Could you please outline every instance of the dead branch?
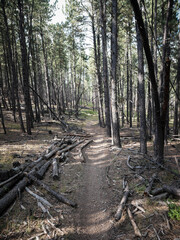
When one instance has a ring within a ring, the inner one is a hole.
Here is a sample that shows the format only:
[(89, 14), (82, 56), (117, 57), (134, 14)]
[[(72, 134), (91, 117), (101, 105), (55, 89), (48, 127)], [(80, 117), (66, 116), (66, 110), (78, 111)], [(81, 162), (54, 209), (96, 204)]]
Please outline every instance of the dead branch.
[(180, 197), (180, 189), (173, 186), (163, 185), (162, 188), (159, 188), (152, 191), (152, 194), (155, 195), (166, 192), (175, 196)]
[(130, 161), (131, 157), (129, 154), (127, 161), (127, 165), (130, 169), (134, 171), (135, 170), (133, 166), (130, 165)]
[(165, 199), (167, 199), (169, 195), (166, 191), (165, 193), (162, 193), (158, 195), (152, 197), (151, 199), (157, 201)]
[(155, 172), (150, 179), (148, 185), (145, 190), (144, 193), (146, 195), (150, 196), (150, 193), (154, 183), (157, 177), (157, 175)]
[(133, 227), (135, 234), (135, 236), (140, 237), (142, 236), (138, 227), (135, 222), (135, 220), (134, 220), (131, 212), (128, 206), (127, 211), (128, 215), (131, 223)]
[(165, 192), (166, 190), (166, 192), (175, 196), (180, 197), (180, 189), (177, 188), (173, 186), (164, 185), (163, 188)]
[(52, 208), (54, 206), (50, 203), (48, 202), (50, 201), (48, 201), (44, 198), (34, 193), (27, 187), (25, 187), (26, 191), (35, 198), (36, 198), (36, 200), (41, 202), (42, 204), (47, 206), (47, 208), (51, 208), (50, 207)]
[(49, 193), (53, 196), (58, 200), (61, 202), (62, 202), (68, 205), (73, 207), (77, 207), (77, 204), (68, 199), (61, 194), (56, 192), (53, 190), (47, 185), (41, 181), (39, 180), (34, 176), (30, 174), (27, 175), (29, 179), (30, 179), (37, 184), (42, 187)]
[(53, 167), (53, 179), (55, 180), (59, 179), (59, 174), (57, 160), (58, 159), (54, 158), (52, 163)]
[(151, 191), (151, 193), (153, 196), (158, 195), (165, 192), (163, 188), (163, 187), (159, 188), (158, 188)]
[(133, 166), (130, 164), (131, 156), (129, 154), (127, 161), (127, 165), (130, 169), (134, 171), (135, 169), (139, 169), (143, 167), (139, 166)]
[(174, 175), (178, 177), (180, 177), (180, 174), (177, 173), (173, 171), (169, 168), (165, 167), (164, 165), (159, 163), (156, 161), (152, 159), (150, 159), (152, 158), (147, 155), (145, 155), (146, 159), (147, 159), (152, 162), (152, 163), (157, 165), (159, 167), (167, 171), (168, 172), (169, 172)]
[(124, 193), (120, 203), (118, 207), (118, 209), (115, 215), (115, 220), (117, 221), (121, 219), (122, 213), (126, 203), (128, 199), (128, 197), (130, 193), (128, 186), (127, 184), (125, 191), (124, 189)]
[(92, 140), (90, 140), (82, 146), (80, 150), (81, 154), (80, 152), (80, 158), (82, 156), (83, 157), (83, 161), (81, 162), (86, 162), (86, 157), (85, 152), (84, 152), (86, 147), (94, 141)]

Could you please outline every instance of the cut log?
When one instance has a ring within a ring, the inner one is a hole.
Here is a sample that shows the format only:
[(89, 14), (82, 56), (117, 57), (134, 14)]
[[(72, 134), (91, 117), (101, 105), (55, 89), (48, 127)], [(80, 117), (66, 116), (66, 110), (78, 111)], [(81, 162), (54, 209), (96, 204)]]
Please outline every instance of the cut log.
[(86, 147), (94, 141), (92, 140), (90, 140), (82, 146), (80, 150), (81, 151), (80, 156), (81, 157), (82, 156), (83, 157), (83, 161), (81, 162), (86, 162), (86, 157), (85, 152), (84, 152)]
[(147, 187), (144, 192), (144, 194), (150, 196), (150, 193), (154, 183), (157, 178), (157, 174), (155, 172), (150, 179)]
[(25, 177), (11, 190), (1, 199), (0, 200), (0, 216), (4, 213), (7, 208), (11, 205), (16, 198), (17, 196), (18, 191), (23, 191), (26, 186), (29, 182), (29, 179)]
[(142, 236), (138, 227), (136, 224), (131, 212), (128, 206), (127, 211), (128, 215), (131, 223), (133, 227), (135, 234), (135, 236), (140, 237)]
[(115, 220), (117, 221), (121, 219), (122, 213), (126, 203), (128, 199), (128, 197), (130, 193), (128, 186), (127, 184), (125, 191), (124, 189), (124, 193), (120, 203), (118, 207), (118, 209), (115, 215)]
[(173, 186), (163, 185), (162, 188), (159, 188), (152, 191), (152, 195), (156, 195), (166, 192), (175, 196), (180, 197), (180, 189), (176, 187)]
[(9, 180), (10, 181), (5, 181), (8, 183), (4, 184), (3, 185), (0, 189), (0, 198), (2, 198), (15, 184), (22, 179), (23, 175), (23, 173), (21, 172), (19, 173), (13, 177), (7, 180)]
[(57, 147), (50, 152), (43, 157), (47, 160), (48, 159), (49, 159), (57, 153), (60, 149), (60, 147)]
[(17, 178), (19, 178), (17, 177), (23, 173), (21, 172), (20, 172), (16, 174), (10, 178), (5, 181), (1, 182), (0, 184), (0, 188), (10, 182)]
[(62, 194), (58, 193), (50, 188), (50, 187), (41, 181), (37, 179), (37, 178), (30, 174), (26, 175), (34, 182), (45, 189), (48, 192), (53, 196), (59, 201), (68, 205), (72, 207), (77, 207), (77, 204), (68, 199), (64, 196)]
[(71, 150), (83, 142), (85, 141), (83, 140), (80, 141), (75, 143), (69, 146), (68, 146), (65, 148), (57, 152), (57, 155), (60, 155), (64, 152), (70, 151)]
[(54, 180), (58, 180), (59, 178), (59, 174), (57, 160), (58, 159), (54, 158), (52, 163), (53, 167), (53, 178)]
[(40, 179), (42, 179), (45, 173), (48, 169), (52, 162), (51, 160), (50, 160), (46, 162), (39, 170), (35, 175)]
[[(10, 190), (5, 196), (0, 199), (0, 216), (4, 213), (9, 206), (13, 203), (17, 196), (19, 192), (22, 192), (29, 183), (30, 185), (30, 180), (26, 177), (23, 178), (23, 179), (19, 181), (19, 183)], [(29, 174), (33, 175), (34, 173), (35, 175), (36, 170), (37, 170), (45, 163), (42, 161), (40, 162), (31, 170)]]
[(66, 136), (79, 137), (86, 138), (93, 137), (91, 135), (87, 135), (77, 134), (66, 133)]

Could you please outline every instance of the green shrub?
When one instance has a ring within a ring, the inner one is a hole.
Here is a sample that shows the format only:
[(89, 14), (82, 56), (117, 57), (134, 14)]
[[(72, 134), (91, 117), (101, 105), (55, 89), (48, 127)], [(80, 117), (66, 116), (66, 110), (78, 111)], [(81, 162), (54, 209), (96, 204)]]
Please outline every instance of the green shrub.
[(179, 206), (174, 203), (170, 203), (168, 204), (169, 208), (168, 215), (171, 219), (180, 221), (180, 206)]

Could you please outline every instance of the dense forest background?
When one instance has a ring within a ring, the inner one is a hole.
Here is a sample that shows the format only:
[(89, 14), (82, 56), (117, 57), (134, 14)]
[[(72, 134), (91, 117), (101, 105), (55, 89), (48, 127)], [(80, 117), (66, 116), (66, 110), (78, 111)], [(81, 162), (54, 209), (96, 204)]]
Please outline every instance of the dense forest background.
[(177, 136), (180, 125), (180, 37), (179, 4), (177, 0), (123, 1), (67, 0), (65, 9), (66, 21), (60, 24), (52, 24), (51, 20), (55, 7), (47, 0), (32, 0), (26, 1), (22, 0), (10, 1), (1, 0), (0, 6), (0, 114), (4, 133), (8, 133), (3, 115), (4, 111), (11, 111), (14, 121), (19, 123), (22, 131), (31, 134), (34, 122), (40, 122), (46, 113), (49, 117), (61, 122), (63, 128), (67, 128), (66, 121), (67, 116), (73, 115), (78, 118), (82, 107), (91, 107), (98, 112), (100, 127), (106, 127), (108, 136), (112, 137), (113, 144), (119, 147), (121, 146), (120, 135), (120, 128), (126, 125), (130, 127), (137, 126), (140, 130), (140, 149), (143, 154), (147, 153), (147, 140), (154, 140), (154, 157), (159, 162), (163, 162), (164, 156), (164, 143), (170, 134)]

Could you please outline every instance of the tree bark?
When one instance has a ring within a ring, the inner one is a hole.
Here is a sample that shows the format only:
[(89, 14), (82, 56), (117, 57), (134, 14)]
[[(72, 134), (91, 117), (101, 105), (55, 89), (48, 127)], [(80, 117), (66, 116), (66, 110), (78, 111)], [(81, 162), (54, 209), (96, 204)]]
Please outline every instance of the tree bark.
[[(148, 65), (149, 73), (149, 77), (151, 82), (152, 88), (153, 97), (155, 106), (155, 115), (157, 134), (156, 133), (157, 143), (157, 147), (158, 149), (157, 154), (155, 157), (158, 162), (161, 163), (164, 161), (164, 128), (161, 117), (161, 113), (160, 102), (159, 98), (158, 91), (157, 81), (155, 76), (154, 65), (150, 49), (149, 42), (144, 24), (144, 22), (142, 18), (142, 14), (138, 4), (137, 0), (130, 0), (132, 5), (140, 32), (147, 61)], [(168, 110), (165, 107), (164, 110)]]
[(28, 60), (26, 42), (25, 38), (24, 23), (23, 4), (23, 0), (18, 0), (19, 15), (19, 19), (20, 37), (21, 52), (22, 58), (22, 64), (23, 82), (23, 86), (25, 105), (26, 122), (27, 132), (30, 136), (31, 134), (32, 121), (31, 118), (31, 102), (29, 90), (29, 71)]
[(146, 117), (145, 102), (145, 98), (144, 79), (144, 66), (143, 51), (143, 47), (141, 38), (138, 26), (136, 26), (137, 38), (137, 42), (138, 60), (138, 89), (139, 103), (140, 121), (140, 152), (144, 154), (148, 153), (147, 152), (147, 144), (146, 127)]
[(104, 87), (105, 105), (106, 127), (107, 129), (107, 134), (110, 138), (111, 134), (111, 130), (110, 109), (109, 90), (108, 73), (107, 53), (107, 45), (106, 28), (106, 0), (100, 0), (100, 8), (101, 20), (102, 28), (101, 26), (102, 34), (102, 44), (103, 62), (103, 75)]
[(112, 142), (115, 146), (120, 147), (121, 147), (120, 134), (119, 120), (117, 104), (117, 54), (118, 50), (117, 41), (117, 0), (112, 0), (112, 23), (111, 46), (111, 98), (112, 118), (112, 130), (111, 128), (112, 134)]

